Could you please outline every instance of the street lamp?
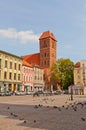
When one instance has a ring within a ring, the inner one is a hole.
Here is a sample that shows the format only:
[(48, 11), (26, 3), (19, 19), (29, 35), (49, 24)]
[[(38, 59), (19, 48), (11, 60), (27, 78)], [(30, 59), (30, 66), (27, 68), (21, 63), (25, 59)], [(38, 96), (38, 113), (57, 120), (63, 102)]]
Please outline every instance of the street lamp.
[(73, 87), (72, 89), (73, 85), (71, 85), (71, 102), (73, 99)]

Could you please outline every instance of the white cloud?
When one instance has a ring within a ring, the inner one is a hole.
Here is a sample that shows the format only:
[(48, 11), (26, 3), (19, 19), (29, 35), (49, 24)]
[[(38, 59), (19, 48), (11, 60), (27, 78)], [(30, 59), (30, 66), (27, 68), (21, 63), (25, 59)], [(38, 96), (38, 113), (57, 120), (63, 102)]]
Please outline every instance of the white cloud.
[(12, 28), (7, 28), (9, 29), (0, 29), (0, 37), (2, 38), (6, 38), (11, 39), (18, 40), (22, 43), (25, 43), (38, 41), (39, 37), (40, 36), (36, 34), (32, 31), (31, 30), (21, 31), (18, 32), (16, 29)]

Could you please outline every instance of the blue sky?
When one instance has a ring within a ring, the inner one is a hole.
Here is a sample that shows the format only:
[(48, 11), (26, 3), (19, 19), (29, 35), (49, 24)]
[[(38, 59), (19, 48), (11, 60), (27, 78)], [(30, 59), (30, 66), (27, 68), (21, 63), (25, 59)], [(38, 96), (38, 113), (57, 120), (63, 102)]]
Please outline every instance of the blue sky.
[(6, 51), (13, 54), (20, 56), (39, 52), (39, 36), (40, 36), (42, 32), (49, 30), (53, 33), (58, 41), (57, 44), (57, 59), (60, 58), (69, 58), (74, 62), (76, 62), (82, 60), (86, 60), (86, 9), (86, 0), (0, 0), (0, 50)]

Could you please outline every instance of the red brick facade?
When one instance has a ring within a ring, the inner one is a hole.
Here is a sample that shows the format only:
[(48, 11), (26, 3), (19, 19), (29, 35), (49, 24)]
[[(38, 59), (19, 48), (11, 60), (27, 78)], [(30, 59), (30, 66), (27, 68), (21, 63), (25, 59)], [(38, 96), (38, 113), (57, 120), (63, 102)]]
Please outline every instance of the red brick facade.
[(40, 51), (40, 66), (43, 68), (48, 68), (52, 66), (52, 64), (56, 62), (56, 42), (57, 42), (53, 34), (51, 33), (49, 32), (51, 31), (46, 31), (48, 32), (45, 32), (41, 35), (39, 39)]

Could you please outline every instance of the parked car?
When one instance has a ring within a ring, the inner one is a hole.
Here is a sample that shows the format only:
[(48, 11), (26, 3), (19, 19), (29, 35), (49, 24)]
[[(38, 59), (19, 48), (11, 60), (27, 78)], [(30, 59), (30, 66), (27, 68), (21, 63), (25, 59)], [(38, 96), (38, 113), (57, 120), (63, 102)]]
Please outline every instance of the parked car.
[(13, 95), (13, 92), (9, 91), (5, 91), (7, 92), (0, 92), (0, 96), (9, 96)]
[(5, 92), (0, 92), (0, 96), (5, 96)]
[(17, 91), (16, 90), (15, 95), (24, 95), (27, 94), (23, 91)]
[(41, 90), (35, 92), (34, 91), (33, 96), (41, 96), (39, 95), (43, 94), (45, 93)]
[(14, 94), (12, 93), (14, 92), (9, 91), (5, 92), (6, 97), (7, 96), (10, 96)]
[(33, 91), (28, 91), (27, 90), (26, 95), (32, 95), (33, 93)]
[(53, 91), (48, 90), (44, 91), (44, 95), (49, 96), (50, 96), (54, 93), (51, 92)]
[(63, 92), (59, 90), (57, 90), (53, 92), (55, 95), (61, 95)]

